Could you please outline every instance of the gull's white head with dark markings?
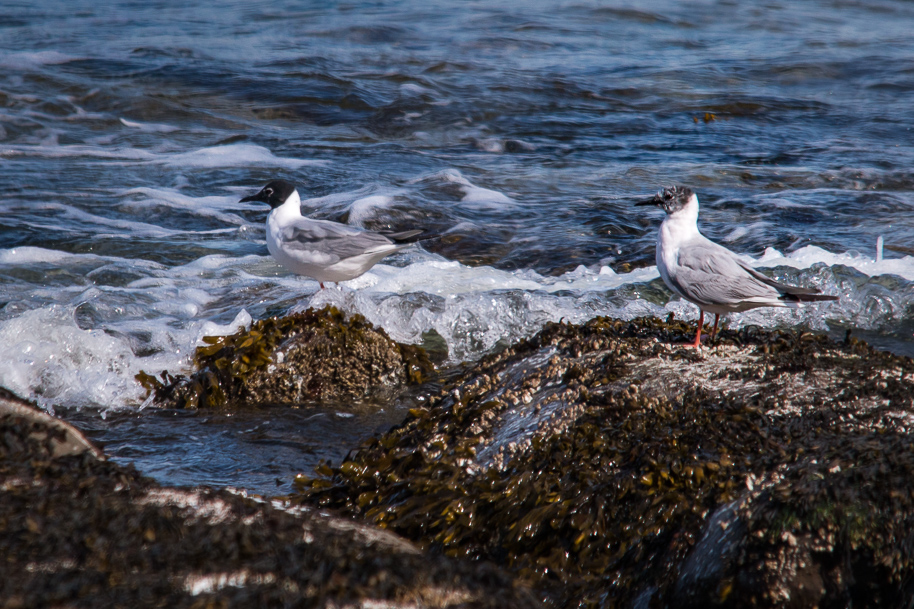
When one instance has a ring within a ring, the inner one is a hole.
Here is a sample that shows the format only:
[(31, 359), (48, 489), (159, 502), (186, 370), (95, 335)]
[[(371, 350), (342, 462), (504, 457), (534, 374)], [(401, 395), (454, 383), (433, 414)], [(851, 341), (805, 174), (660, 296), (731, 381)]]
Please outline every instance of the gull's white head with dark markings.
[(241, 199), (240, 202), (260, 202), (268, 204), (273, 210), (285, 203), (292, 194), (297, 191), (294, 185), (284, 180), (273, 180), (266, 185), (256, 194)]
[(674, 186), (664, 189), (659, 192), (651, 199), (636, 203), (636, 205), (641, 206), (653, 205), (662, 208), (668, 215), (673, 215), (687, 208), (696, 207), (696, 209), (698, 204), (697, 197), (691, 189), (685, 186)]

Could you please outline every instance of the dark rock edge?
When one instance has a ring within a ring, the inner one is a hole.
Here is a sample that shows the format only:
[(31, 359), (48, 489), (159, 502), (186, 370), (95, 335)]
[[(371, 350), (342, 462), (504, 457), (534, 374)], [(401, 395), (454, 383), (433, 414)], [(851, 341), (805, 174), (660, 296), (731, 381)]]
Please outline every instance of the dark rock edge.
[(6, 391), (0, 390), (0, 607), (6, 609), (40, 607), (162, 607), (179, 608), (272, 607), (537, 607), (541, 605), (525, 588), (495, 566), (432, 555), (392, 533), (308, 508), (290, 508), (224, 490), (164, 487), (132, 468), (107, 461), (75, 428), (40, 411)]

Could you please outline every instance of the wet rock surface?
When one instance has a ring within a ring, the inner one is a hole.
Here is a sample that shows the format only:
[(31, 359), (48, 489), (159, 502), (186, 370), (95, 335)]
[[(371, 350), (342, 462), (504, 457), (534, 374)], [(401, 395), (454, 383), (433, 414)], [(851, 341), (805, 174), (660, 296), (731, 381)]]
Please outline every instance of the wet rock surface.
[(65, 423), (46, 421), (47, 416), (5, 392), (0, 397), (0, 583), (0, 607), (30, 607), (539, 607), (530, 594), (495, 567), (432, 556), (392, 533), (309, 509), (286, 509), (226, 491), (197, 488), (166, 488), (128, 468), (107, 461), (91, 444), (62, 454), (58, 448), (80, 433)]
[(494, 561), (512, 570), (519, 580), (536, 588), (552, 606), (685, 607), (797, 607), (908, 606), (914, 599), (912, 556), (914, 552), (914, 453), (909, 436), (914, 414), (914, 363), (850, 339), (842, 343), (805, 332), (724, 331), (720, 342), (698, 353), (683, 346), (695, 329), (679, 322), (643, 319), (626, 322), (599, 317), (581, 326), (551, 324), (535, 337), (489, 357), (455, 375), (423, 408), (412, 409), (404, 424), (368, 442), (337, 467), (323, 466), (317, 479), (303, 481), (299, 504), (333, 508), (394, 531), (437, 553)]
[(422, 348), (395, 342), (360, 315), (347, 316), (333, 306), (277, 318), (271, 318), (254, 322), (251, 328), (229, 336), (203, 338), (207, 345), (197, 348), (194, 359), (195, 371), (191, 376), (163, 374), (158, 378), (142, 373), (136, 378), (153, 394), (156, 405), (174, 408), (198, 408), (253, 407), (360, 399), (370, 395), (377, 399), (405, 384), (420, 382), (435, 370)]

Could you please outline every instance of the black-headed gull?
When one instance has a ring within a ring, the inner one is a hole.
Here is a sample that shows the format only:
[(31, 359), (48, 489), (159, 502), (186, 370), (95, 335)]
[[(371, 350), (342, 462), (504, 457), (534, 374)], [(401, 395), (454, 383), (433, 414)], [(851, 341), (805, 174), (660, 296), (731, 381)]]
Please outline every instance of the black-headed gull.
[(294, 185), (284, 180), (272, 180), (256, 194), (243, 198), (240, 202), (260, 202), (268, 204), (272, 209), (266, 221), (267, 245), (271, 256), (289, 271), (315, 279), (324, 288), (323, 282), (339, 282), (353, 279), (363, 274), (382, 259), (408, 246), (397, 242), (409, 239), (421, 233), (421, 229), (389, 234), (382, 234), (330, 221), (313, 219), (301, 215), (301, 200)]

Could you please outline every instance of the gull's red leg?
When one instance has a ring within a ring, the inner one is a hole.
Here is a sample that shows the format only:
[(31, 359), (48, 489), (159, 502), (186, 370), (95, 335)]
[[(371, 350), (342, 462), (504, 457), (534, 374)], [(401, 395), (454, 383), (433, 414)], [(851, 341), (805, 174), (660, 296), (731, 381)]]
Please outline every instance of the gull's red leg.
[(702, 329), (704, 317), (704, 311), (700, 309), (700, 315), (699, 319), (695, 338), (694, 342), (688, 345), (695, 348), (699, 348), (700, 346), (701, 329)]
[(713, 341), (716, 335), (720, 318), (720, 314), (715, 314), (715, 322), (710, 336), (710, 340)]

